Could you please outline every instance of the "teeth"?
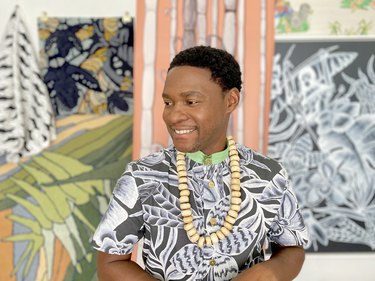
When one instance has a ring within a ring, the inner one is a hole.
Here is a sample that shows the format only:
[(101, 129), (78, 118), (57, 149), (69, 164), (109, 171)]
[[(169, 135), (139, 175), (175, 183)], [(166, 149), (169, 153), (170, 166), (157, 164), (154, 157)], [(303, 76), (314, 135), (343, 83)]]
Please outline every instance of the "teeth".
[(178, 134), (186, 134), (191, 132), (194, 130), (175, 130), (175, 133)]

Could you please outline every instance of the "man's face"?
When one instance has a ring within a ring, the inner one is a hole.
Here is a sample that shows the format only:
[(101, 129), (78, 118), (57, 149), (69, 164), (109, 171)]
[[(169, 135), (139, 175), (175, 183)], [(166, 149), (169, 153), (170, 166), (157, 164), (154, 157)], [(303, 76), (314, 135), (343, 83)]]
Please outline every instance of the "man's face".
[[(238, 102), (238, 95), (231, 93), (234, 91), (223, 92), (220, 86), (211, 79), (211, 73), (209, 69), (187, 66), (181, 66), (172, 68), (168, 73), (164, 87), (163, 98), (165, 105), (163, 113), (163, 118), (175, 146), (179, 151), (186, 152), (194, 152), (200, 150), (208, 155), (225, 149), (227, 127), (230, 114), (234, 109)], [(233, 95), (237, 95), (237, 98), (234, 107), (233, 104)]]

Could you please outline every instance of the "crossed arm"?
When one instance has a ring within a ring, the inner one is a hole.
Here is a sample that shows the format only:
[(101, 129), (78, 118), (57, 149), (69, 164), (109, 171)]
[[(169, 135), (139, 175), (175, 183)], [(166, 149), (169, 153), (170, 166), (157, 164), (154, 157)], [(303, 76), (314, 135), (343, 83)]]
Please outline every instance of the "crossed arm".
[(302, 247), (295, 246), (287, 247), (283, 247), (273, 244), (272, 247), (272, 254), (270, 259), (264, 262), (255, 265), (239, 274), (239, 275), (231, 281), (288, 281), (292, 280), (297, 276), (301, 269), (303, 264), (305, 255)]
[[(293, 246), (291, 247), (282, 247), (272, 244), (272, 255), (270, 259), (262, 263), (260, 263), (244, 271), (231, 281), (289, 281), (296, 277), (301, 270), (304, 260), (304, 251), (302, 247)], [(100, 281), (115, 281), (119, 280), (124, 281), (150, 281), (157, 280), (150, 275), (137, 264), (131, 260), (131, 255), (114, 255), (101, 252), (98, 252), (97, 261), (98, 277)]]

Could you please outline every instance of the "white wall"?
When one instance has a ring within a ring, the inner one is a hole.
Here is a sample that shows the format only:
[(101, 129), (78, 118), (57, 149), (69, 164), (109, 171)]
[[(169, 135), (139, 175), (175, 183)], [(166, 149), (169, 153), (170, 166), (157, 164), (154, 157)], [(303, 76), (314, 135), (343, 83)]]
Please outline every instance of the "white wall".
[(299, 281), (375, 281), (375, 253), (361, 253), (331, 254), (327, 253), (325, 254), (307, 254), (306, 257), (304, 266), (298, 277), (294, 280)]
[[(0, 19), (0, 31), (1, 37), (4, 32), (6, 24), (16, 4), (20, 5), (25, 20), (28, 25), (35, 47), (38, 47), (37, 26), (37, 17), (42, 15), (44, 11), (50, 16), (56, 16), (67, 17), (69, 16), (94, 17), (115, 16), (122, 17), (127, 10), (131, 16), (135, 16), (136, 4), (136, 0), (102, 0), (100, 1), (90, 0), (1, 0)], [(371, 254), (307, 254), (306, 261), (297, 281), (353, 281), (351, 280), (371, 281), (375, 280), (375, 252)]]

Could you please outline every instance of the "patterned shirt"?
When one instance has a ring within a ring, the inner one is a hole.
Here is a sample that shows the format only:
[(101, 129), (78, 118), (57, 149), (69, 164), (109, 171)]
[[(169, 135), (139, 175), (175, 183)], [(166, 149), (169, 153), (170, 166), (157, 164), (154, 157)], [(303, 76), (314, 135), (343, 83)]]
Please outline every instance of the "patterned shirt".
[[(275, 161), (256, 153), (244, 146), (237, 144), (240, 159), (241, 175), (241, 208), (230, 235), (212, 246), (199, 247), (190, 241), (184, 229), (179, 200), (178, 178), (176, 168), (176, 149), (172, 146), (159, 152), (130, 163), (115, 188), (107, 211), (104, 215), (93, 237), (92, 244), (95, 249), (113, 254), (129, 254), (140, 238), (144, 238), (144, 242), (142, 255), (146, 271), (159, 280), (230, 280), (246, 269), (264, 260), (264, 244), (271, 242), (284, 246), (305, 245), (308, 238), (308, 233), (298, 206), (296, 197), (283, 167)], [(228, 150), (214, 154), (210, 158), (200, 157), (203, 153), (186, 154), (186, 163), (190, 200), (195, 226), (200, 235), (207, 235), (220, 229), (230, 208), (230, 171)]]

